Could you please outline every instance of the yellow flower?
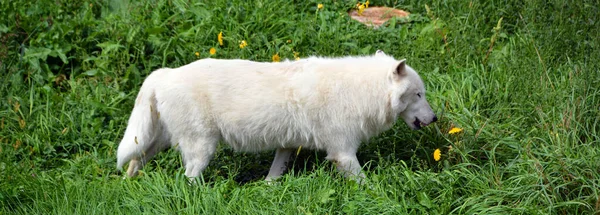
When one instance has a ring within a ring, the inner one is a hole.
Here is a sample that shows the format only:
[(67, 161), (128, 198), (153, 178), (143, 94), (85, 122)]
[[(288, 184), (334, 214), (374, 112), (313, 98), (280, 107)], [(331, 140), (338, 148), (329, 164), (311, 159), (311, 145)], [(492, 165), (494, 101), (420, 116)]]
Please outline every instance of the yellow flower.
[(240, 41), (239, 47), (242, 49), (246, 47), (248, 45), (246, 41), (245, 40), (241, 40), (243, 41)]
[(294, 50), (293, 54), (294, 52), (294, 59), (296, 60), (300, 60), (299, 53), (300, 52), (295, 52)]
[(367, 0), (365, 3), (365, 8), (368, 8), (369, 6), (369, 1)]
[(220, 32), (218, 35), (218, 42), (220, 46), (223, 46), (223, 32)]
[(318, 4), (317, 8), (319, 9), (323, 9), (324, 5), (322, 4)]
[(454, 127), (447, 133), (452, 134), (458, 133), (462, 131), (463, 131), (463, 129), (456, 127)]
[(439, 161), (441, 158), (441, 151), (439, 148), (437, 149), (433, 152), (433, 157), (435, 161)]
[(358, 14), (360, 17), (365, 9), (365, 5), (364, 4), (360, 4), (360, 6), (358, 6)]
[(280, 57), (277, 52), (276, 54), (272, 56), (272, 61), (275, 62), (280, 62)]
[(195, 52), (196, 57), (199, 57), (200, 53), (199, 52)]
[(211, 55), (215, 55), (216, 53), (216, 49), (214, 48), (210, 48), (209, 52)]

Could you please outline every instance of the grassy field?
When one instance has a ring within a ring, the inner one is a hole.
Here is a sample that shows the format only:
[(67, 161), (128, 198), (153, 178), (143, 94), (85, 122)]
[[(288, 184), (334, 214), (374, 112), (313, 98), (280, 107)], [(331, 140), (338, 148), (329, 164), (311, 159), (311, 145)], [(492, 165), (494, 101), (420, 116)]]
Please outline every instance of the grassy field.
[[(350, 19), (346, 13), (357, 4), (353, 1), (248, 1), (234, 0), (194, 1), (177, 0), (111, 1), (26, 0), (0, 1), (0, 214), (380, 214), (599, 214), (600, 209), (600, 6), (597, 1), (479, 1), (457, 0), (429, 2), (410, 0), (372, 0), (369, 5), (395, 7), (411, 12), (410, 18), (393, 20), (376, 31)], [(255, 154), (236, 153), (223, 144), (198, 185), (190, 185), (185, 178), (179, 153), (172, 150), (161, 154), (149, 164), (138, 178), (126, 179), (115, 169), (117, 144), (122, 136), (137, 92), (144, 78), (153, 70), (163, 67), (177, 67), (201, 58), (238, 58), (269, 62), (276, 53), (283, 59), (314, 55), (333, 56), (373, 54), (378, 49), (408, 61), (419, 72), (427, 84), (429, 100), (440, 118), (439, 123), (414, 132), (401, 122), (391, 130), (363, 144), (358, 155), (367, 177), (364, 185), (359, 185), (339, 175), (321, 152), (302, 150), (296, 157), (290, 171), (276, 184), (270, 185), (264, 182), (274, 152)], [(442, 159), (436, 162), (431, 155), (436, 148), (442, 151)], [(463, 128), (463, 132), (448, 134), (453, 127)], [(223, 31), (223, 46), (216, 38)], [(248, 46), (239, 48), (243, 39)]]

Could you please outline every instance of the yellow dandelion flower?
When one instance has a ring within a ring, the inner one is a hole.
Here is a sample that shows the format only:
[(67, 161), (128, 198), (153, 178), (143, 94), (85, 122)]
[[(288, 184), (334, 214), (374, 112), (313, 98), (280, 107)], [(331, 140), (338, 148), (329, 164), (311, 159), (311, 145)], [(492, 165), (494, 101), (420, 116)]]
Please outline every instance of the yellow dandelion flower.
[(433, 157), (435, 161), (439, 161), (441, 158), (441, 151), (439, 148), (437, 149), (433, 152)]
[(365, 3), (365, 8), (368, 8), (369, 7), (369, 3), (371, 3), (367, 0)]
[(450, 129), (448, 133), (451, 134), (459, 133), (459, 132), (463, 131), (463, 129), (456, 127), (452, 127), (454, 128)]
[(280, 57), (277, 52), (276, 54), (272, 56), (272, 61), (275, 62), (280, 62)]
[(245, 40), (241, 40), (243, 41), (240, 41), (239, 47), (242, 49), (246, 47), (248, 45), (246, 41)]
[(320, 10), (321, 9), (323, 9), (324, 5), (322, 4), (318, 4), (317, 8)]
[(296, 60), (300, 60), (299, 53), (300, 52), (295, 52), (294, 50), (293, 54), (294, 52), (294, 59)]
[(198, 57), (199, 57), (200, 53), (199, 52), (195, 52), (195, 56)]
[(215, 55), (216, 54), (216, 50), (213, 46), (213, 48), (210, 48), (209, 52), (211, 55)]
[(218, 42), (220, 46), (223, 46), (223, 32), (220, 32), (218, 35)]
[(362, 16), (362, 14), (365, 9), (365, 5), (364, 4), (360, 4), (360, 6), (358, 6), (358, 15), (361, 16)]

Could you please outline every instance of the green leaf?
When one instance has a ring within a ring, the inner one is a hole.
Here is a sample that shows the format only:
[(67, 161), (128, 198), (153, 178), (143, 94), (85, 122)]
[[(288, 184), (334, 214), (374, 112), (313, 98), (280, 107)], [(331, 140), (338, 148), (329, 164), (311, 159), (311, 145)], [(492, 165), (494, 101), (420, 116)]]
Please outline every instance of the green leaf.
[(167, 29), (162, 27), (153, 27), (155, 28), (150, 28), (146, 29), (146, 32), (149, 34), (159, 34), (164, 32), (168, 30)]
[(6, 33), (10, 31), (10, 30), (6, 25), (2, 24), (0, 24), (0, 33)]
[(95, 76), (97, 74), (98, 70), (96, 69), (91, 69), (93, 70), (89, 70), (83, 73), (86, 75), (91, 76)]
[(97, 45), (97, 46), (102, 48), (103, 49), (103, 53), (110, 53), (110, 52), (118, 50), (120, 48), (124, 48), (124, 46), (120, 45), (117, 41), (116, 43), (112, 42), (106, 42), (98, 44)]
[(425, 192), (420, 192), (417, 196), (420, 205), (421, 205), (429, 209), (433, 207), (433, 205), (431, 201)]
[(41, 47), (33, 47), (35, 48), (30, 48), (26, 49), (24, 56), (25, 59), (36, 59), (45, 61), (47, 58), (52, 52), (50, 49)]
[(320, 197), (320, 202), (324, 204), (330, 202), (328, 201), (335, 200), (331, 197), (335, 192), (335, 190), (331, 189), (328, 189), (328, 190), (321, 192)]
[(367, 46), (361, 49), (360, 53), (363, 54), (370, 54), (371, 52), (372, 45), (371, 47), (371, 45), (367, 45)]

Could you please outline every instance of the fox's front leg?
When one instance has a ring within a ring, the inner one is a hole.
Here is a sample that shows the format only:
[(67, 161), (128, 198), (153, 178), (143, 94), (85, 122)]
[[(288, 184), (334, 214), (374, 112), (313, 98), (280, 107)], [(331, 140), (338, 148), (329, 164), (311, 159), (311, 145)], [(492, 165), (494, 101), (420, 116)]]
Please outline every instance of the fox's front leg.
[(276, 179), (281, 176), (286, 169), (287, 168), (287, 164), (294, 149), (284, 148), (278, 148), (276, 151), (275, 157), (269, 171), (268, 175), (267, 175), (265, 180), (267, 181), (271, 181)]
[(362, 168), (357, 158), (355, 153), (351, 153), (347, 152), (348, 153), (328, 153), (326, 159), (331, 161), (335, 163), (339, 171), (343, 173), (345, 177), (353, 179), (360, 183), (365, 176), (362, 172)]

